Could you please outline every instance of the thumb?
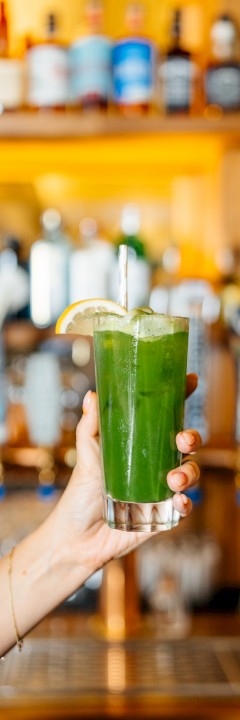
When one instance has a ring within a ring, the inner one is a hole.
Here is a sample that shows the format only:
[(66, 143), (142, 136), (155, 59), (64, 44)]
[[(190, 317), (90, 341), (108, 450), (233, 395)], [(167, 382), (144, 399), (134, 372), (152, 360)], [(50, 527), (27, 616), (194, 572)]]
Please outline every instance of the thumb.
[(88, 391), (83, 400), (83, 415), (77, 427), (76, 436), (77, 458), (77, 464), (83, 466), (87, 467), (91, 466), (96, 456), (96, 444), (98, 447), (98, 440), (97, 442), (99, 428), (98, 423), (97, 397), (95, 392)]

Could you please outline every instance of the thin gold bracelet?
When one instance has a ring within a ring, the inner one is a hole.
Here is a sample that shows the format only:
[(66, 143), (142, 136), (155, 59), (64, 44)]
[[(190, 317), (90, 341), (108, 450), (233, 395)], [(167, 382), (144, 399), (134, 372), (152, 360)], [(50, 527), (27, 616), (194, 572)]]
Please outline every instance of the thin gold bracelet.
[(12, 565), (15, 548), (14, 546), (10, 551), (9, 558), (8, 574), (9, 580), (9, 589), (10, 603), (13, 622), (15, 632), (16, 644), (18, 648), (19, 652), (21, 652), (23, 645), (23, 639), (20, 638), (17, 625), (14, 607), (13, 597), (12, 584), (12, 569), (13, 571)]

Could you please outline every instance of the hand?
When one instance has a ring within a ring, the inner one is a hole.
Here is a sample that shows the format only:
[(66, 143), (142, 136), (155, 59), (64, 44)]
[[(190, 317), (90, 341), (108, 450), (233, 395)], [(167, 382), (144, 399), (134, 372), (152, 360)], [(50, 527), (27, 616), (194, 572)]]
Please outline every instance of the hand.
[[(102, 515), (102, 499), (98, 431), (98, 413), (95, 393), (88, 392), (84, 399), (83, 416), (78, 425), (77, 432), (77, 463), (67, 487), (54, 509), (43, 523), (17, 545), (14, 555), (12, 586), (17, 623), (18, 637), (21, 638), (46, 615), (79, 588), (89, 576), (111, 559), (122, 556), (135, 548), (151, 536), (147, 533), (128, 532), (111, 529), (104, 523)], [(16, 643), (16, 629), (9, 607), (9, 556), (4, 556), (0, 561), (0, 615), (1, 619), (0, 656)], [(178, 493), (172, 498), (181, 515), (187, 515), (191, 509), (191, 501), (178, 492), (191, 486), (199, 477), (198, 466), (191, 460), (187, 460), (182, 467), (170, 471), (167, 478), (169, 486)], [(176, 439), (179, 450), (184, 453), (192, 453), (201, 445), (200, 435), (195, 430), (185, 431), (177, 435)], [(196, 376), (187, 376), (187, 395), (195, 389), (197, 382)]]
[[(56, 508), (58, 524), (66, 549), (74, 548), (76, 559), (87, 564), (87, 574), (91, 574), (111, 559), (118, 557), (134, 549), (149, 537), (149, 533), (128, 532), (111, 529), (104, 523), (102, 515), (102, 499), (98, 428), (98, 419), (96, 394), (89, 391), (83, 401), (83, 415), (77, 427), (77, 463), (67, 487), (62, 496)], [(168, 472), (167, 481), (170, 488), (177, 493), (173, 498), (174, 506), (183, 517), (190, 513), (192, 504), (190, 499), (179, 492), (192, 486), (199, 478), (199, 468), (195, 462), (188, 460), (184, 465)], [(201, 439), (199, 433), (195, 430), (185, 430), (177, 435), (176, 440), (178, 448), (182, 453), (187, 454), (195, 452), (201, 446)], [(187, 375), (187, 396), (193, 392), (197, 385), (197, 375)]]

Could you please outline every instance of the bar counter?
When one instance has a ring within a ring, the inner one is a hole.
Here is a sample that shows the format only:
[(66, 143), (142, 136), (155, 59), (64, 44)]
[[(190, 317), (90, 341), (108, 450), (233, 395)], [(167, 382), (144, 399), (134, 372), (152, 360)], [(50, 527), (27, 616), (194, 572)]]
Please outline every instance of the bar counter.
[[(133, 553), (123, 559), (128, 580), (125, 585), (132, 603), (124, 603), (131, 610), (125, 639), (109, 639), (104, 622), (105, 602), (99, 603), (97, 609), (80, 611), (68, 605), (58, 609), (47, 617), (25, 638), (22, 652), (13, 649), (0, 664), (0, 720), (75, 720), (89, 718), (112, 720), (132, 717), (167, 720), (240, 720), (240, 615), (237, 602), (233, 612), (227, 604), (218, 614), (216, 608), (210, 612), (196, 611), (191, 614), (189, 624), (182, 633), (171, 638), (163, 635), (152, 611), (138, 612), (136, 586), (133, 575)], [(211, 531), (221, 548), (221, 559), (219, 567), (219, 587), (228, 589), (235, 586), (239, 598), (240, 578), (240, 546), (239, 531), (240, 507), (236, 499), (235, 473), (233, 469), (204, 467), (201, 483), (203, 495), (201, 503), (195, 505), (190, 516), (170, 533), (177, 549), (183, 535), (191, 539), (193, 532)], [(24, 523), (24, 512), (29, 516), (36, 504), (35, 493), (29, 507), (27, 503), (28, 495), (21, 492), (17, 502), (17, 522)], [(4, 536), (4, 518), (10, 522), (12, 509), (16, 508), (10, 492), (1, 507), (0, 524)], [(37, 513), (46, 511), (37, 503)], [(107, 599), (102, 585), (102, 600)], [(118, 598), (119, 588), (116, 580), (115, 589)], [(37, 514), (36, 521), (41, 521), (42, 517)], [(134, 628), (134, 616), (138, 620)]]
[(120, 642), (109, 642), (101, 633), (97, 617), (65, 612), (54, 612), (25, 638), (22, 654), (13, 649), (1, 664), (0, 720), (48, 720), (93, 718), (120, 719), (129, 717), (204, 720), (240, 720), (240, 616), (236, 614), (214, 614), (193, 616), (190, 635), (186, 638), (174, 640), (155, 639), (146, 618), (139, 634)]

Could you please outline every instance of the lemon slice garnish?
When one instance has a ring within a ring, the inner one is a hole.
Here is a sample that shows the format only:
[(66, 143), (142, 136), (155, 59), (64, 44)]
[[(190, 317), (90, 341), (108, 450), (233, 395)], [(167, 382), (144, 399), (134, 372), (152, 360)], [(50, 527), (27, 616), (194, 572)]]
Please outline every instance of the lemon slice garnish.
[(55, 330), (57, 334), (77, 334), (93, 336), (93, 332), (94, 318), (98, 315), (113, 314), (121, 317), (127, 313), (126, 309), (117, 303), (108, 299), (102, 298), (91, 298), (71, 304), (67, 307), (60, 316), (56, 324)]

